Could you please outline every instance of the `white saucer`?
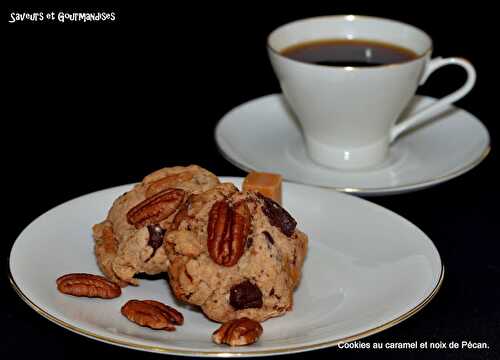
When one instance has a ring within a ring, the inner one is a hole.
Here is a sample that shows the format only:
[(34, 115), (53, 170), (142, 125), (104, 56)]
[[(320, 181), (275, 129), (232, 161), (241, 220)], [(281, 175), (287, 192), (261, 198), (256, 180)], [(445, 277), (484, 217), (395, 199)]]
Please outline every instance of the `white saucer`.
[[(490, 138), (487, 130), (477, 118), (464, 110), (451, 106), (439, 115), (439, 120), (431, 122), (402, 136), (391, 146), (389, 158), (375, 169), (352, 171), (331, 169), (316, 164), (307, 155), (300, 130), (293, 114), (280, 93), (259, 98), (238, 106), (223, 117), (218, 124), (215, 131), (215, 138), (221, 152), (226, 159), (243, 170), (250, 171), (265, 171), (279, 173), (286, 179), (290, 181), (364, 195), (384, 195), (419, 190), (449, 180), (466, 172), (481, 162), (490, 151)], [(416, 96), (406, 111), (409, 113), (434, 103), (436, 99), (424, 96)]]

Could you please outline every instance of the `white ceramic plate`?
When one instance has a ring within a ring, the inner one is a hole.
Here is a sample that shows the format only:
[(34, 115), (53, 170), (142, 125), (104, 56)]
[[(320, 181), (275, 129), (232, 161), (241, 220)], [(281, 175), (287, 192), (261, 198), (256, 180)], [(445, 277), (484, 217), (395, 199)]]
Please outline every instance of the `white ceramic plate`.
[[(224, 158), (245, 171), (264, 171), (280, 173), (286, 179), (290, 181), (364, 195), (384, 195), (418, 190), (447, 181), (468, 171), (481, 162), (488, 155), (490, 141), (488, 131), (478, 119), (468, 112), (452, 106), (437, 116), (439, 119), (403, 135), (391, 147), (389, 157), (384, 163), (373, 169), (353, 171), (333, 169), (317, 165), (307, 156), (301, 132), (294, 116), (281, 95), (275, 94), (250, 101), (233, 109), (222, 118), (215, 130), (215, 140)], [(408, 107), (406, 113), (410, 114), (435, 102), (433, 97), (416, 96)]]
[[(292, 353), (327, 347), (361, 338), (388, 328), (411, 316), (428, 303), (437, 292), (443, 279), (443, 269), (439, 254), (430, 239), (415, 226), (396, 214), (364, 200), (329, 190), (290, 183), (285, 183), (284, 188), (285, 205), (297, 220), (302, 230), (309, 234), (310, 246), (301, 283), (295, 294), (294, 310), (282, 317), (263, 322), (264, 334), (256, 344), (246, 347), (230, 348), (212, 343), (211, 334), (219, 325), (208, 320), (199, 312), (174, 301), (165, 280), (142, 280), (140, 287), (127, 287), (120, 298), (109, 300), (78, 298), (61, 294), (56, 290), (55, 279), (63, 274), (75, 272), (99, 273), (94, 257), (91, 226), (104, 218), (113, 200), (131, 187), (130, 185), (113, 188), (86, 195), (65, 203), (45, 213), (30, 224), (20, 235), (13, 246), (10, 257), (11, 282), (18, 293), (30, 306), (43, 316), (63, 327), (82, 335), (112, 344), (146, 351), (182, 355), (207, 356), (253, 356)], [(155, 299), (176, 306), (185, 315), (185, 323), (174, 332), (156, 331), (134, 325), (120, 314), (120, 308), (127, 300), (134, 299)], [(222, 178), (240, 185), (242, 178)]]

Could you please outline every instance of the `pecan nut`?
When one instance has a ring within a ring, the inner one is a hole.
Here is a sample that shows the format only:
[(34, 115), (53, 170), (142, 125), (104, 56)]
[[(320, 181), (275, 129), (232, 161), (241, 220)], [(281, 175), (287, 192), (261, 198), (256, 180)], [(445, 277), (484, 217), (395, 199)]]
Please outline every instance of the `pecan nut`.
[(101, 276), (82, 273), (72, 273), (59, 277), (56, 281), (58, 290), (65, 294), (81, 297), (96, 297), (106, 299), (110, 299), (115, 298), (121, 295), (121, 290), (120, 286)]
[(146, 197), (150, 197), (158, 193), (167, 189), (176, 187), (183, 182), (190, 181), (193, 177), (193, 173), (189, 172), (182, 172), (180, 173), (168, 175), (158, 180), (154, 181), (150, 183), (146, 190)]
[(207, 228), (208, 237), (207, 240), (207, 246), (209, 254), (213, 261), (218, 264), (223, 266), (230, 267), (235, 265), (243, 254), (246, 240), (250, 231), (251, 218), (249, 209), (245, 202), (241, 202), (232, 207), (227, 201), (222, 200), (215, 203), (210, 210)]
[(138, 228), (149, 225), (156, 224), (173, 214), (181, 205), (184, 201), (185, 197), (185, 191), (180, 189), (166, 189), (149, 198), (146, 199), (129, 210), (127, 214), (127, 221), (131, 224)]
[(225, 323), (213, 333), (212, 338), (215, 343), (220, 344), (226, 344), (232, 346), (239, 346), (248, 345), (256, 342), (263, 332), (263, 328), (259, 322), (244, 317), (244, 318), (232, 320)]
[(180, 208), (178, 212), (176, 214), (173, 221), (171, 229), (174, 230), (178, 230), (182, 222), (185, 220), (192, 218), (189, 214), (189, 210), (193, 196), (194, 195), (190, 195), (189, 197)]
[(262, 211), (266, 215), (269, 220), (270, 224), (280, 229), (283, 234), (289, 237), (292, 236), (295, 230), (297, 223), (293, 217), (284, 209), (276, 202), (269, 198), (257, 193), (257, 194), (263, 201)]
[(150, 300), (131, 300), (121, 307), (121, 313), (131, 321), (141, 326), (149, 327), (153, 329), (171, 331), (175, 331), (175, 325), (182, 325), (184, 321), (183, 315), (175, 309), (158, 301)]

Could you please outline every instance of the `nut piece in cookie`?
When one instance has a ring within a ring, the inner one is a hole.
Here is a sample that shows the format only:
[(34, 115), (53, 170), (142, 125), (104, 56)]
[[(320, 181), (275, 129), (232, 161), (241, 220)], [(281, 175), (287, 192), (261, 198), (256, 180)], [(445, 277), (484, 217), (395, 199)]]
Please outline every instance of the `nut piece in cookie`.
[(130, 224), (135, 226), (138, 229), (152, 224), (156, 224), (172, 215), (183, 203), (186, 195), (185, 191), (180, 189), (170, 188), (171, 189), (166, 189), (146, 199), (132, 208), (127, 213), (127, 219)]
[(175, 331), (175, 325), (182, 325), (184, 321), (183, 315), (175, 309), (158, 301), (152, 300), (129, 300), (121, 309), (121, 313), (131, 321), (141, 326), (149, 327), (153, 329), (171, 331)]
[(59, 277), (56, 281), (58, 290), (65, 294), (81, 297), (96, 297), (104, 299), (110, 299), (115, 298), (121, 295), (121, 290), (120, 286), (112, 282), (101, 276), (82, 273), (72, 273)]
[(242, 346), (255, 343), (259, 338), (263, 332), (263, 329), (259, 322), (246, 318), (241, 318), (229, 321), (225, 323), (213, 333), (212, 338), (215, 343), (220, 344), (226, 344), (232, 346)]
[(251, 215), (245, 202), (241, 202), (233, 207), (226, 200), (222, 200), (215, 203), (210, 211), (207, 229), (208, 238), (207, 239), (207, 246), (209, 254), (214, 262), (220, 265), (228, 267), (236, 265), (243, 253), (245, 245), (250, 229)]

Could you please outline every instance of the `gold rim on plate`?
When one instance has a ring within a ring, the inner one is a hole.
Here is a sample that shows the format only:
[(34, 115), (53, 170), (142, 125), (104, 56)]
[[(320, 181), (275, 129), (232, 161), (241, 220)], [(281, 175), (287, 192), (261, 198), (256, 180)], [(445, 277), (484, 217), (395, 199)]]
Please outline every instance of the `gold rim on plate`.
[(194, 351), (164, 347), (153, 346), (120, 340), (99, 335), (81, 328), (77, 327), (59, 319), (42, 309), (24, 294), (15, 281), (10, 270), (8, 275), (12, 287), (24, 302), (39, 314), (58, 325), (71, 331), (81, 335), (108, 343), (133, 349), (159, 353), (166, 353), (175, 355), (196, 356), (227, 357), (234, 357), (257, 356), (301, 352), (335, 346), (363, 338), (377, 333), (387, 329), (409, 318), (425, 307), (435, 296), (438, 292), (442, 284), (445, 270), (443, 264), (441, 270), (437, 284), (427, 297), (414, 307), (405, 313), (390, 321), (368, 330), (346, 337), (314, 344), (293, 347), (287, 347), (270, 350), (263, 350), (240, 352), (208, 351)]

